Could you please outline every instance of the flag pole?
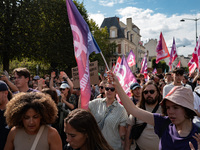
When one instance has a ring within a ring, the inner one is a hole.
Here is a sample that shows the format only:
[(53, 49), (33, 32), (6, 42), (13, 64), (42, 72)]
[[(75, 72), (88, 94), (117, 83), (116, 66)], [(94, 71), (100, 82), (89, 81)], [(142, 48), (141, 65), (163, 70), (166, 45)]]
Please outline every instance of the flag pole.
[(102, 52), (102, 50), (100, 53), (103, 59), (106, 66), (109, 72), (109, 70), (110, 70), (104, 56)]

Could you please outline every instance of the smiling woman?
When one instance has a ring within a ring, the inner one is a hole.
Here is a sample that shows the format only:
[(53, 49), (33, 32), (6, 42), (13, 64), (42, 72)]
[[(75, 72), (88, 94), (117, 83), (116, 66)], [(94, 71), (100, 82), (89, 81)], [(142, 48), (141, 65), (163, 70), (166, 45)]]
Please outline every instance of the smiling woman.
[[(52, 124), (56, 120), (58, 111), (55, 102), (51, 98), (51, 97), (42, 93), (36, 92), (30, 93), (22, 93), (16, 94), (14, 98), (9, 101), (6, 107), (5, 115), (8, 126), (12, 128), (8, 136), (6, 144), (4, 150), (25, 150), (29, 149), (30, 150), (34, 149), (35, 150), (62, 150), (62, 144), (61, 139), (56, 129), (52, 128), (47, 124)], [(22, 143), (23, 140), (23, 145)]]

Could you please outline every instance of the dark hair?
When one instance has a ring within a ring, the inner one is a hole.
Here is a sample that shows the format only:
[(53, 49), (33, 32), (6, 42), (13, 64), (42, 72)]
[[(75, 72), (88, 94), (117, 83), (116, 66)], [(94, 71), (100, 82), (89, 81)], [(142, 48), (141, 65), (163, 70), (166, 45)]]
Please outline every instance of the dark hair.
[(42, 93), (49, 94), (55, 103), (58, 104), (59, 100), (56, 90), (53, 90), (49, 88), (44, 88), (43, 90), (42, 88)]
[(71, 125), (75, 130), (81, 133), (86, 134), (87, 134), (87, 138), (86, 142), (87, 150), (113, 150), (109, 145), (103, 136), (100, 130), (94, 117), (89, 111), (81, 109), (75, 109), (65, 118), (64, 122)]
[(57, 117), (58, 112), (57, 107), (55, 103), (51, 98), (50, 96), (39, 92), (35, 92), (25, 93), (22, 92), (17, 94), (7, 103), (6, 108), (6, 110), (4, 114), (6, 118), (6, 121), (9, 127), (16, 126), (21, 127), (25, 126), (23, 124), (23, 117), (26, 112), (31, 108), (41, 115), (41, 119), (40, 123), (43, 124), (50, 124), (54, 123)]
[[(193, 120), (194, 116), (196, 116), (195, 112), (191, 110), (188, 108), (181, 106), (177, 104), (178, 106), (182, 107), (185, 111), (185, 118)], [(164, 101), (163, 101), (161, 106), (162, 110), (162, 114), (166, 116), (169, 116), (167, 114), (166, 101), (168, 99), (164, 99)]]
[(13, 74), (17, 73), (16, 74), (21, 77), (22, 76), (26, 77), (24, 78), (29, 78), (30, 81), (30, 73), (28, 69), (26, 68), (17, 68), (13, 70)]
[(150, 80), (151, 81), (146, 82), (142, 89), (141, 94), (142, 94), (141, 99), (138, 104), (139, 107), (143, 109), (145, 108), (145, 100), (143, 92), (146, 88), (148, 85), (154, 85), (156, 87), (157, 93), (156, 100), (157, 98), (158, 103), (160, 103), (162, 99), (162, 96), (158, 87), (156, 83), (155, 82)]

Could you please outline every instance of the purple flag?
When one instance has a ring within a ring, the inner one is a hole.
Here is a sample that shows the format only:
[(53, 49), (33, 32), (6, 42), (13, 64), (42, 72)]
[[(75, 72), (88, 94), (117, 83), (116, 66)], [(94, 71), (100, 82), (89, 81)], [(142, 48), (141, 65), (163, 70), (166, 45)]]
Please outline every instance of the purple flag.
[(129, 54), (127, 58), (127, 62), (129, 66), (130, 67), (134, 66), (136, 64), (135, 59), (135, 55), (132, 50), (129, 52)]
[(170, 59), (169, 63), (170, 69), (171, 71), (172, 65), (172, 64), (177, 57), (176, 47), (175, 40), (173, 37), (173, 42), (170, 55)]
[(86, 109), (88, 108), (88, 104), (90, 99), (91, 93), (90, 81), (89, 64), (89, 55), (93, 52), (98, 53), (101, 51), (91, 33), (87, 24), (80, 13), (79, 12), (72, 0), (66, 0), (66, 1), (68, 16), (70, 24), (72, 30), (74, 47), (75, 55), (78, 66), (79, 75), (81, 94), (81, 108)]
[(137, 81), (130, 68), (129, 67), (127, 62), (124, 56), (123, 57), (121, 61), (120, 68), (119, 67), (117, 74), (116, 72), (116, 76), (117, 76), (122, 87), (128, 96), (130, 96), (130, 85), (133, 83), (137, 82)]

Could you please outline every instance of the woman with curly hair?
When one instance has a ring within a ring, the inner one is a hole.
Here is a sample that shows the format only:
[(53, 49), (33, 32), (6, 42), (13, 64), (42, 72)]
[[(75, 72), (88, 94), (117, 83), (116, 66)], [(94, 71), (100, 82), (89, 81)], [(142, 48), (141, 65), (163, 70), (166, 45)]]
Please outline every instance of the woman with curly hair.
[(33, 150), (31, 149), (40, 150), (62, 150), (62, 144), (61, 139), (56, 129), (47, 125), (54, 123), (57, 117), (58, 110), (56, 105), (49, 95), (46, 95), (42, 93), (36, 92), (29, 93), (20, 93), (15, 95), (14, 98), (9, 101), (6, 107), (5, 115), (8, 126), (12, 128), (8, 136), (6, 144), (4, 150)]
[(91, 113), (89, 111), (81, 109), (75, 109), (70, 113), (64, 121), (64, 130), (67, 136), (67, 139), (68, 145), (64, 147), (66, 148), (63, 150), (71, 150), (75, 149), (78, 150), (113, 150), (109, 145), (103, 136), (99, 128), (95, 119)]

